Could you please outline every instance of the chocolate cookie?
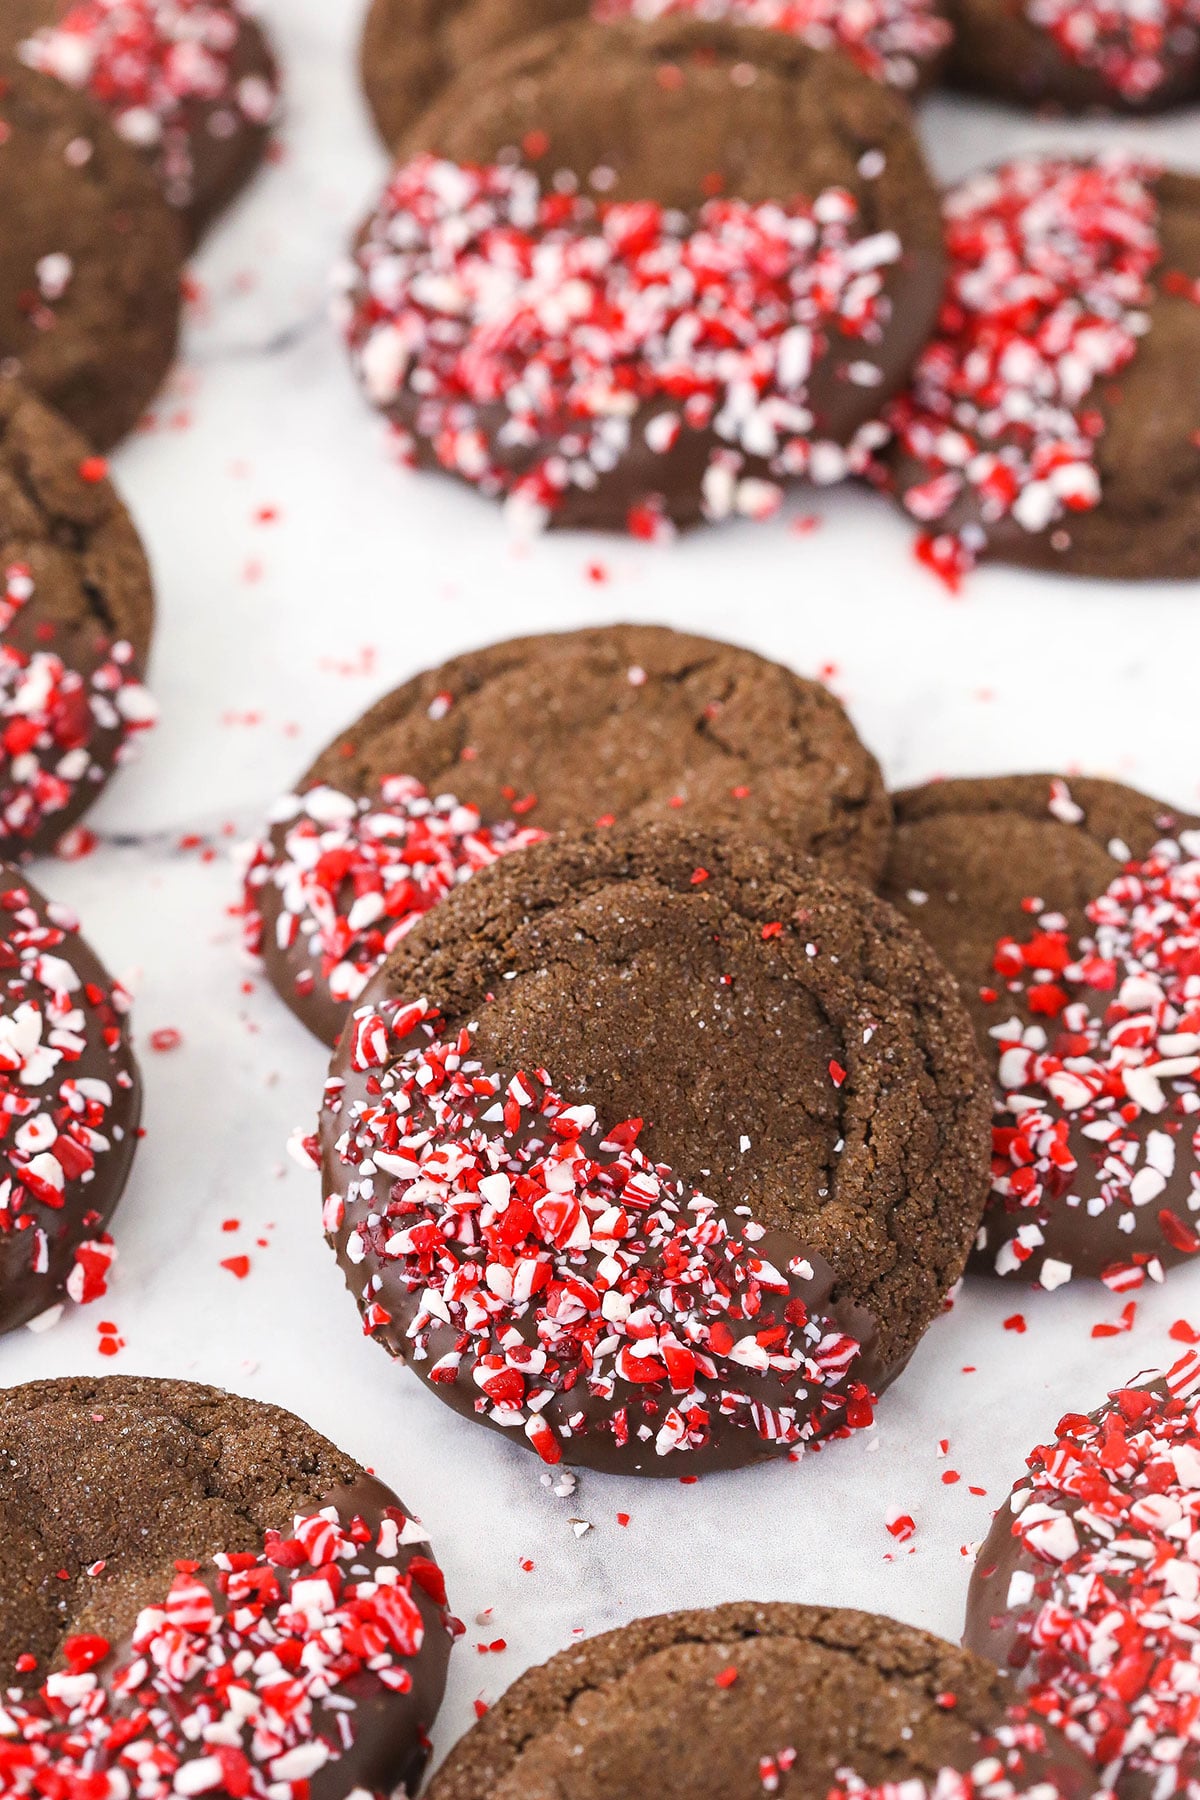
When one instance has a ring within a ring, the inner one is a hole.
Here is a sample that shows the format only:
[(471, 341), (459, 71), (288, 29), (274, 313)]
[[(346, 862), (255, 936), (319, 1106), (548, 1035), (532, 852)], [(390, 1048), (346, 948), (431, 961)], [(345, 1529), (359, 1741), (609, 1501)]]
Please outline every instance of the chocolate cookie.
[(182, 234), (150, 171), (88, 98), (47, 77), (14, 65), (0, 67), (0, 216), (5, 221), (0, 251), (0, 375), (17, 376), (66, 417), (96, 448), (105, 449), (131, 430), (166, 373), (175, 351), (180, 309)]
[(1053, 1442), (1036, 1448), (980, 1551), (971, 1582), (964, 1641), (1009, 1671), (1038, 1716), (1055, 1722), (1096, 1762), (1105, 1788), (1128, 1800), (1192, 1793), (1200, 1770), (1195, 1724), (1195, 1644), (1200, 1615), (1200, 1431), (1197, 1424), (1200, 1358), (1190, 1349), (1168, 1372), (1140, 1377), (1088, 1416), (1070, 1412), (1058, 1423)]
[(327, 1231), (369, 1332), (463, 1414), (529, 1440), (543, 1458), (664, 1475), (738, 1465), (870, 1422), (872, 1397), (899, 1373), (965, 1263), (986, 1192), (987, 1081), (950, 978), (894, 911), (857, 886), (824, 877), (815, 864), (736, 838), (657, 824), (559, 837), (493, 865), (446, 899), (392, 954), (350, 1019), (332, 1065), (319, 1128)]
[(454, 659), (403, 684), (335, 740), (275, 808), (270, 837), (254, 849), (247, 876), (248, 940), (278, 991), (306, 1025), (331, 1045), (374, 970), (429, 906), (478, 867), (563, 827), (675, 817), (735, 827), (873, 884), (881, 872), (890, 837), (890, 810), (878, 766), (827, 689), (744, 649), (652, 626), (616, 626), (514, 640)]
[(445, 1680), (449, 1648), (441, 1573), (429, 1556), (426, 1535), (391, 1491), (290, 1412), (192, 1383), (138, 1378), (75, 1378), (30, 1384), (0, 1393), (0, 1488), (6, 1525), (0, 1556), (0, 1661), (7, 1691), (1, 1768), (19, 1738), (29, 1792), (116, 1793), (133, 1770), (141, 1800), (212, 1792), (264, 1800), (290, 1790), (329, 1800), (362, 1790), (415, 1792)]
[(250, 178), (263, 156), (278, 103), (278, 73), (265, 35), (245, 0), (18, 0), (7, 6), (0, 47), (29, 66), (90, 94), (108, 113), (119, 136), (150, 161), (169, 204), (182, 215), (193, 243)]
[(646, 24), (664, 17), (691, 17), (780, 31), (798, 37), (818, 49), (841, 48), (864, 72), (910, 94), (928, 85), (941, 67), (953, 33), (939, 0), (869, 0), (863, 5), (845, 6), (834, 0), (372, 0), (366, 19), (360, 57), (363, 86), (379, 132), (389, 148), (397, 148), (429, 103), (458, 73), (487, 54), (542, 29), (589, 16), (605, 24), (630, 19)]
[(154, 609), (150, 574), (137, 532), (98, 459), (71, 428), (18, 384), (0, 380), (0, 854), (11, 860), (53, 848), (96, 798), (140, 731), (153, 722), (155, 709), (142, 683), (152, 632)]
[(989, 558), (1069, 573), (1129, 579), (1190, 578), (1200, 574), (1200, 470), (1195, 447), (1200, 414), (1200, 180), (1113, 155), (1090, 162), (1029, 156), (967, 179), (945, 200), (951, 276), (938, 331), (917, 363), (910, 389), (887, 412), (894, 439), (884, 480), (927, 534), (921, 552), (952, 584), (978, 559)]
[(135, 1149), (141, 1105), (140, 1082), (124, 1022), (129, 1000), (77, 933), (77, 922), (68, 909), (47, 900), (16, 870), (0, 865), (0, 1108), (7, 1125), (0, 1154), (0, 1330), (51, 1323), (66, 1299), (81, 1303), (101, 1296), (114, 1252), (104, 1231), (124, 1188)]
[(905, 378), (935, 319), (943, 268), (938, 207), (904, 101), (842, 59), (784, 34), (670, 19), (651, 25), (572, 22), (527, 38), (462, 71), (402, 143), (402, 162), (354, 248), (339, 312), (357, 377), (419, 464), (458, 474), (529, 522), (630, 530), (646, 537), (676, 525), (774, 512), (785, 484), (802, 477), (827, 483), (864, 468), (881, 439), (879, 409)]
[(1051, 106), (1057, 109), (1152, 112), (1195, 99), (1200, 92), (1200, 25), (1190, 0), (1150, 0), (1150, 4), (1106, 4), (1104, 0), (953, 0), (954, 42), (950, 75), (960, 85), (1025, 106)]
[(1087, 1760), (1056, 1735), (1014, 1712), (1014, 1691), (985, 1660), (895, 1620), (848, 1610), (745, 1602), (645, 1619), (571, 1647), (521, 1677), (453, 1749), (430, 1785), (429, 1800), (504, 1800), (553, 1794), (565, 1800), (634, 1800), (648, 1793), (665, 1800), (762, 1800), (763, 1792), (791, 1797), (901, 1792), (915, 1800), (940, 1792), (1021, 1794), (1043, 1781), (1045, 1796), (1085, 1797), (1091, 1790)]
[(959, 981), (996, 1080), (992, 1197), (980, 1236), (977, 1261), (997, 1273), (1054, 1288), (1077, 1272), (1129, 1286), (1200, 1250), (1200, 1079), (1200, 1012), (1194, 990), (1200, 959), (1200, 839), (1195, 822), (1118, 783), (1022, 775), (936, 783), (895, 796), (898, 828), (882, 892), (924, 932)]

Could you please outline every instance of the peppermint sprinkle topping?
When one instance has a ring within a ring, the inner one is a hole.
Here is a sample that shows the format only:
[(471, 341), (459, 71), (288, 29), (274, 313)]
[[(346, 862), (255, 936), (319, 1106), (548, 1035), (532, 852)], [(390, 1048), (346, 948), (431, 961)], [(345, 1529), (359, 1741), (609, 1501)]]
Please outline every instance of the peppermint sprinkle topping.
[(189, 206), (196, 195), (191, 139), (198, 107), (208, 109), (203, 127), (214, 140), (228, 139), (245, 123), (259, 128), (269, 124), (278, 102), (275, 87), (259, 73), (238, 75), (238, 49), (248, 9), (238, 0), (80, 0), (67, 6), (58, 24), (40, 29), (19, 47), (25, 64), (90, 94), (107, 109), (119, 134), (135, 148), (155, 152), (168, 199), (176, 206)]
[[(577, 192), (543, 191), (532, 171), (511, 167), (469, 167), (422, 157), (399, 167), (356, 252), (337, 311), (359, 377), (371, 401), (392, 415), (403, 436), (529, 522), (543, 523), (571, 489), (591, 491), (642, 441), (653, 456), (667, 456), (685, 432), (711, 433), (715, 440), (700, 483), (705, 517), (767, 516), (778, 507), (782, 482), (802, 476), (825, 483), (862, 469), (884, 434), (875, 423), (862, 426), (848, 447), (824, 441), (808, 400), (812, 368), (832, 357), (836, 378), (869, 389), (880, 379), (872, 354), (889, 316), (884, 274), (902, 255), (894, 232), (862, 235), (857, 202), (842, 188), (786, 206), (711, 199), (692, 220), (651, 202), (596, 202)], [(629, 529), (652, 535), (660, 496), (650, 490), (631, 508)]]
[(1170, 78), (1174, 61), (1195, 55), (1200, 9), (1196, 0), (1025, 0), (1025, 14), (1030, 23), (1049, 33), (1067, 60), (1097, 73), (1105, 84), (1130, 105), (1149, 100)]
[[(1061, 1800), (1060, 1790), (1053, 1781), (1030, 1782), (1022, 1773), (1025, 1753), (1045, 1751), (1045, 1734), (1037, 1724), (1009, 1721), (980, 1741), (980, 1759), (966, 1772), (943, 1766), (931, 1783), (919, 1776), (872, 1785), (850, 1770), (839, 1770), (827, 1800)], [(792, 1765), (779, 1757), (761, 1759), (760, 1776), (765, 1791), (771, 1794), (779, 1788), (779, 1774)], [(783, 1753), (794, 1761), (795, 1750)]]
[(1150, 278), (1160, 255), (1152, 167), (1113, 155), (1087, 163), (1029, 156), (971, 177), (947, 196), (945, 211), (950, 278), (936, 334), (918, 361), (910, 388), (885, 411), (903, 462), (913, 460), (926, 472), (902, 491), (903, 505), (932, 534), (926, 549), (950, 579), (971, 567), (993, 530), (1002, 525), (1039, 535), (1071, 514), (1096, 507), (1101, 498), (1094, 448), (1104, 423), (1089, 398), (1096, 383), (1116, 375), (1131, 359), (1147, 326)]
[(841, 48), (867, 75), (907, 91), (916, 86), (923, 65), (948, 46), (952, 35), (949, 22), (939, 14), (929, 0), (841, 0), (594, 0), (593, 15), (604, 23), (629, 17), (645, 22), (668, 16), (692, 16), (779, 31), (800, 38), (817, 49)]
[(263, 891), (271, 887), (279, 897), (274, 939), (281, 952), (299, 943), (313, 967), (296, 973), (297, 992), (310, 992), (317, 970), (335, 1002), (357, 1001), (369, 978), (418, 920), (453, 888), (506, 853), (535, 843), (545, 835), (540, 829), (505, 820), (484, 827), (478, 812), (447, 795), (431, 798), (419, 781), (404, 775), (384, 778), (375, 795), (356, 798), (323, 784), (283, 798), (271, 812), (276, 834), (253, 848), (246, 872), (247, 945), (253, 954), (261, 951), (264, 922), (260, 910)]
[[(1140, 1209), (1153, 1209), (1162, 1250), (1174, 1260), (1200, 1252), (1200, 1236), (1190, 1218), (1200, 1206), (1200, 832), (1162, 840), (1144, 861), (1131, 860), (1086, 910), (1091, 929), (1072, 944), (1061, 915), (1043, 913), (1027, 940), (1001, 939), (993, 968), (1034, 1021), (1014, 1018), (990, 1031), (999, 1048), (997, 1120), (993, 1133), (993, 1207), (1017, 1233), (1002, 1245), (995, 1261), (998, 1274), (1010, 1274), (1041, 1247), (1047, 1215), (1060, 1206), (1084, 1207), (1092, 1217), (1117, 1208), (1119, 1228), (1133, 1232)], [(1070, 1277), (1070, 1265), (1055, 1263), (1054, 1285)]]
[[(653, 1447), (657, 1456), (702, 1449), (719, 1429), (746, 1429), (774, 1447), (795, 1445), (871, 1423), (872, 1398), (853, 1374), (861, 1346), (818, 1308), (830, 1291), (797, 1245), (740, 1214), (732, 1219), (637, 1148), (641, 1119), (602, 1127), (592, 1106), (566, 1103), (544, 1069), (503, 1080), (471, 1056), (471, 1028), (447, 1039), (427, 1003), (391, 1001), (358, 1009), (347, 1026), (352, 1069), (367, 1076), (365, 1099), (344, 1102), (339, 1077), (326, 1087), (326, 1116), (341, 1128), (334, 1155), (348, 1173), (347, 1189), (326, 1199), (325, 1228), (342, 1243), (350, 1271), (362, 1267), (359, 1300), (366, 1328), (423, 1369), (429, 1381), (473, 1385), (477, 1415), (525, 1434), (546, 1462), (557, 1463), (572, 1438), (589, 1433)], [(404, 1305), (402, 1320), (388, 1308), (393, 1291)]]
[(140, 1612), (130, 1644), (116, 1659), (109, 1641), (94, 1635), (66, 1639), (65, 1666), (32, 1695), (9, 1689), (0, 1705), (0, 1792), (7, 1796), (53, 1795), (59, 1800), (162, 1800), (213, 1793), (243, 1800), (297, 1800), (317, 1771), (353, 1748), (357, 1705), (381, 1688), (400, 1695), (413, 1690), (412, 1662), (421, 1652), (426, 1627), (413, 1588), (424, 1589), (440, 1606), (446, 1598), (440, 1569), (425, 1556), (396, 1563), (409, 1523), (390, 1507), (375, 1534), (359, 1517), (344, 1525), (334, 1507), (296, 1520), (290, 1539), (268, 1530), (261, 1552), (220, 1553), (207, 1565), (182, 1561), (163, 1603)]
[(0, 589), (0, 831), (16, 845), (37, 835), (47, 820), (71, 806), (81, 787), (96, 786), (106, 778), (111, 754), (98, 755), (103, 741), (117, 740), (116, 761), (127, 754), (131, 736), (154, 723), (156, 712), (153, 701), (136, 676), (134, 650), (124, 639), (107, 646), (87, 672), (68, 666), (53, 648), (53, 629), (46, 633), (45, 647), (20, 648), (17, 638), (41, 640), (42, 626), (23, 633), (18, 622), (36, 592), (30, 568), (20, 563), (5, 568)]
[[(100, 1164), (124, 1133), (113, 1117), (125, 1108), (133, 1077), (115, 1061), (122, 1044), (121, 1016), (128, 1008), (128, 997), (116, 983), (107, 992), (86, 980), (69, 958), (75, 921), (62, 909), (50, 906), (43, 915), (26, 890), (14, 889), (0, 895), (0, 968), (4, 969), (0, 1009), (0, 1239), (24, 1239), (26, 1266), (31, 1277), (49, 1275), (57, 1238), (75, 1233), (74, 1262), (65, 1282), (68, 1297), (82, 1303), (104, 1294), (106, 1274), (115, 1254), (108, 1239), (99, 1236), (100, 1213), (89, 1213), (84, 1196)], [(107, 1076), (80, 1072), (85, 1059), (95, 1063), (98, 1045)]]
[(1028, 1459), (1030, 1474), (1010, 1497), (1013, 1539), (1024, 1555), (1010, 1582), (1008, 1606), (1019, 1614), (1017, 1639), (1007, 1661), (1023, 1671), (1024, 1699), (1049, 1722), (1063, 1727), (1098, 1763), (1105, 1787), (1137, 1775), (1156, 1800), (1190, 1789), (1200, 1768), (1200, 1719), (1195, 1648), (1200, 1632), (1200, 1434), (1197, 1429), (1200, 1357), (1193, 1349), (1166, 1372), (1114, 1392), (1095, 1416), (1068, 1414), (1057, 1425), (1054, 1443), (1037, 1447)]

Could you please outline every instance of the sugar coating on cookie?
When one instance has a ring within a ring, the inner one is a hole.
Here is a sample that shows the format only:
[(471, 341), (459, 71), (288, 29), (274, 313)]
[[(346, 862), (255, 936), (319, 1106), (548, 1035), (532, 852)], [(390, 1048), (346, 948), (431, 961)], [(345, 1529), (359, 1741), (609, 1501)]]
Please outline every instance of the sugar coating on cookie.
[[(871, 1425), (874, 1397), (857, 1374), (862, 1346), (826, 1311), (834, 1281), (828, 1265), (765, 1230), (743, 1205), (732, 1218), (638, 1148), (642, 1120), (600, 1121), (592, 1105), (568, 1103), (545, 1068), (504, 1079), (473, 1055), (470, 1029), (446, 1037), (440, 1015), (423, 1003), (385, 1000), (352, 1015), (348, 1056), (353, 1072), (370, 1075), (370, 1097), (344, 1108), (336, 1079), (326, 1090), (328, 1118), (349, 1183), (325, 1202), (324, 1222), (351, 1265), (381, 1257), (416, 1301), (402, 1347), (434, 1383), (472, 1380), (493, 1424), (522, 1431), (544, 1461), (554, 1465), (579, 1430), (610, 1437), (617, 1452), (641, 1441), (659, 1458), (708, 1446), (716, 1420), (780, 1449)], [(360, 1303), (368, 1334), (398, 1324), (366, 1284)], [(770, 1258), (791, 1248), (783, 1268)]]
[(1090, 162), (1029, 156), (971, 177), (950, 192), (945, 204), (950, 280), (937, 331), (916, 365), (910, 386), (887, 410), (900, 502), (927, 532), (925, 555), (953, 583), (1000, 534), (1038, 536), (1101, 504), (1095, 447), (1105, 422), (1095, 403), (1095, 388), (1130, 364), (1147, 329), (1152, 276), (1160, 256), (1153, 166), (1117, 154)]
[(8, 869), (0, 899), (0, 1108), (5, 1127), (0, 1165), (0, 1330), (24, 1323), (51, 1324), (67, 1299), (81, 1304), (101, 1297), (115, 1252), (104, 1228), (120, 1196), (133, 1151), (140, 1102), (137, 1078), (124, 1029), (129, 999), (119, 984), (109, 981), (77, 934), (77, 921), (65, 908), (43, 900)]
[(840, 48), (866, 73), (906, 91), (917, 87), (924, 67), (944, 51), (953, 37), (949, 21), (927, 0), (857, 0), (850, 5), (837, 0), (595, 0), (592, 15), (601, 21), (628, 18), (643, 21), (678, 15), (720, 20), (793, 34), (820, 49)]
[[(502, 165), (466, 167), (423, 154), (400, 166), (360, 239), (337, 311), (357, 374), (372, 404), (386, 411), (403, 402), (412, 421), (397, 428), (413, 455), (418, 441), (438, 464), (503, 501), (524, 524), (545, 524), (573, 490), (590, 492), (628, 456), (632, 443), (663, 459), (690, 433), (712, 432), (713, 444), (698, 472), (698, 511), (708, 520), (769, 517), (779, 508), (785, 482), (804, 476), (823, 485), (864, 470), (886, 434), (866, 419), (843, 444), (815, 435), (809, 382), (814, 364), (836, 341), (845, 359), (842, 379), (869, 394), (882, 378), (872, 352), (890, 315), (884, 276), (904, 255), (894, 231), (862, 232), (854, 196), (833, 188), (812, 200), (752, 206), (736, 199), (707, 201), (692, 221), (652, 202), (612, 203), (544, 186), (532, 169)], [(650, 480), (627, 507), (624, 524), (636, 536), (661, 536), (671, 521)]]
[(1200, 831), (1161, 841), (1147, 858), (1130, 860), (1087, 908), (1088, 932), (1073, 940), (1060, 913), (1043, 912), (1025, 939), (1006, 937), (997, 944), (993, 967), (998, 986), (1021, 1005), (1021, 1014), (990, 1027), (999, 1060), (991, 1203), (979, 1241), (1000, 1276), (1016, 1273), (1035, 1255), (1042, 1287), (1060, 1286), (1073, 1275), (1070, 1261), (1043, 1254), (1048, 1213), (1067, 1206), (1077, 1209), (1081, 1251), (1091, 1222), (1098, 1233), (1105, 1213), (1138, 1239), (1127, 1258), (1114, 1260), (1102, 1273), (1114, 1285), (1130, 1285), (1200, 1250)]
[[(353, 1004), (385, 958), (430, 908), (467, 877), (510, 851), (541, 840), (545, 833), (511, 819), (484, 826), (478, 811), (447, 795), (430, 796), (415, 777), (385, 776), (371, 795), (353, 796), (323, 784), (280, 798), (269, 815), (275, 834), (251, 847), (245, 875), (246, 946), (255, 956), (262, 951), (264, 928), (272, 932), (275, 951), (298, 954), (293, 983), (297, 999), (306, 1000), (320, 983), (336, 1004)], [(265, 927), (261, 903), (268, 888), (272, 898), (272, 922)]]
[(10, 855), (56, 834), (58, 817), (75, 818), (118, 763), (126, 759), (137, 735), (155, 722), (158, 710), (139, 677), (139, 656), (124, 638), (106, 645), (81, 668), (60, 654), (57, 646), (64, 635), (49, 618), (38, 619), (37, 583), (30, 565), (15, 563), (0, 571), (0, 830)]
[(1149, 1792), (1162, 1800), (1191, 1790), (1199, 1764), (1194, 1646), (1200, 1617), (1200, 1355), (1190, 1349), (1167, 1372), (1143, 1377), (1113, 1393), (1096, 1413), (1066, 1413), (1049, 1442), (1036, 1448), (980, 1551), (973, 1576), (964, 1641), (1010, 1670), (1037, 1715), (1058, 1726), (1096, 1762), (1104, 1785), (1122, 1794)]
[(269, 66), (242, 68), (241, 41), (253, 12), (242, 0), (68, 0), (57, 21), (38, 30), (20, 45), (19, 53), (28, 66), (86, 92), (106, 108), (119, 135), (135, 149), (151, 154), (169, 203), (185, 210), (197, 202), (196, 133), (226, 143), (243, 129), (266, 130), (278, 107), (278, 85)]

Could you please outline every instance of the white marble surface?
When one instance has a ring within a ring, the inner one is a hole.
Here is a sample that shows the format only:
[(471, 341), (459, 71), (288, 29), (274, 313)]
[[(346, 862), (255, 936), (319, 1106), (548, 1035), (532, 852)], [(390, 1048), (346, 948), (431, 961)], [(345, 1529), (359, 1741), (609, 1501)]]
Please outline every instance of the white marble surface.
[[(324, 312), (327, 272), (385, 171), (358, 99), (352, 57), (359, 9), (318, 0), (266, 0), (288, 77), (289, 113), (281, 157), (203, 249), (184, 361), (150, 431), (115, 457), (115, 470), (154, 554), (161, 608), (153, 677), (163, 724), (93, 817), (104, 841), (87, 861), (38, 867), (41, 883), (76, 906), (110, 965), (137, 978), (135, 1025), (148, 1089), (147, 1133), (116, 1227), (121, 1256), (110, 1297), (39, 1338), (22, 1332), (0, 1343), (0, 1383), (78, 1371), (154, 1372), (201, 1379), (288, 1404), (379, 1470), (427, 1520), (467, 1630), (437, 1734), (439, 1752), (524, 1668), (570, 1640), (644, 1612), (746, 1596), (867, 1605), (956, 1636), (973, 1543), (1031, 1447), (1065, 1409), (1092, 1405), (1110, 1385), (1172, 1353), (1165, 1328), (1182, 1315), (1200, 1324), (1200, 1265), (1140, 1298), (1133, 1334), (1096, 1342), (1090, 1326), (1120, 1313), (1118, 1298), (1079, 1286), (1046, 1297), (974, 1284), (932, 1330), (871, 1433), (798, 1466), (785, 1464), (691, 1486), (585, 1476), (572, 1500), (552, 1497), (531, 1454), (459, 1421), (364, 1338), (320, 1233), (315, 1179), (285, 1165), (284, 1139), (316, 1104), (325, 1058), (240, 958), (230, 850), (330, 733), (386, 687), (457, 650), (509, 634), (623, 618), (656, 620), (736, 639), (831, 680), (896, 784), (941, 772), (1080, 767), (1128, 778), (1180, 804), (1200, 799), (1194, 688), (1200, 665), (1200, 604), (1192, 586), (1130, 589), (988, 571), (954, 602), (912, 562), (909, 531), (872, 495), (800, 496), (785, 521), (697, 535), (673, 549), (560, 537), (514, 549), (496, 511), (450, 484), (397, 471), (353, 388)], [(936, 165), (947, 176), (1023, 143), (1131, 141), (1200, 168), (1200, 114), (1149, 128), (1034, 126), (996, 110), (938, 100), (922, 121)], [(899, 1506), (918, 1521), (913, 1545), (896, 1550), (883, 1522)], [(98, 1355), (98, 1321), (116, 1322), (125, 1345), (112, 1362)], [(147, 1039), (163, 1026), (182, 1032), (180, 1048), (156, 1054)], [(219, 1263), (246, 1250), (253, 1268), (240, 1282)], [(1019, 1309), (1030, 1323), (1024, 1336), (1001, 1327)], [(505, 1653), (479, 1655), (474, 1644), (504, 1637)], [(810, 513), (821, 525), (800, 535), (790, 522)]]

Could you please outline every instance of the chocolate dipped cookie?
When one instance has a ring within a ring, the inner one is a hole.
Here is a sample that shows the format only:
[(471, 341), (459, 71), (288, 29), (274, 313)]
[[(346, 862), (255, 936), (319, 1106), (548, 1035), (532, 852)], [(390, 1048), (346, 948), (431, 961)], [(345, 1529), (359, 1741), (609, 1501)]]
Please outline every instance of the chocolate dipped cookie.
[(1039, 569), (1122, 579), (1181, 579), (1200, 575), (1200, 473), (1195, 445), (1200, 423), (1200, 180), (1116, 153), (1091, 160), (1029, 155), (970, 177), (947, 194), (945, 206), (950, 277), (938, 328), (917, 362), (909, 389), (886, 411), (893, 438), (881, 478), (924, 532), (921, 553), (953, 586), (977, 561), (993, 559)]
[(520, 1677), (451, 1752), (431, 1783), (429, 1800), (507, 1800), (553, 1794), (566, 1800), (630, 1800), (650, 1792), (664, 1800), (760, 1800), (764, 1791), (791, 1800), (880, 1800), (898, 1790), (914, 1800), (941, 1794), (992, 1794), (1004, 1800), (1036, 1790), (1046, 1800), (1082, 1800), (1091, 1791), (1086, 1758), (1014, 1706), (1014, 1690), (984, 1659), (895, 1620), (850, 1610), (744, 1602), (641, 1620), (573, 1646)]
[(879, 412), (906, 377), (935, 320), (944, 268), (937, 202), (904, 101), (841, 57), (784, 34), (671, 18), (649, 25), (576, 20), (537, 34), (464, 69), (404, 138), (393, 178), (355, 243), (337, 310), (356, 376), (416, 464), (457, 474), (527, 523), (627, 529), (643, 537), (706, 520), (770, 516), (792, 480), (827, 483), (864, 469), (882, 440)]
[(1140, 5), (1127, 0), (954, 0), (950, 76), (957, 84), (1023, 106), (1072, 111), (1154, 112), (1195, 99), (1200, 92), (1200, 19), (1191, 0), (1148, 0)]
[(52, 1323), (67, 1301), (82, 1303), (102, 1296), (115, 1251), (105, 1230), (126, 1184), (135, 1150), (141, 1106), (141, 1086), (127, 1031), (128, 998), (79, 935), (73, 913), (39, 894), (18, 870), (0, 864), (0, 1104), (7, 1127), (0, 1145), (0, 1331)]
[(247, 182), (264, 155), (279, 96), (278, 71), (264, 31), (247, 0), (7, 0), (0, 32), (0, 50), (90, 96), (106, 111), (118, 135), (150, 163), (166, 199), (184, 220), (188, 238), (193, 243)]
[(1021, 776), (937, 782), (896, 795), (897, 833), (882, 891), (927, 937), (959, 982), (996, 1081), (991, 1197), (975, 1260), (998, 1275), (1056, 1288), (1077, 1274), (1130, 1286), (1200, 1252), (1200, 1004), (1200, 838), (1194, 821), (1118, 783), (1082, 778)]
[(153, 174), (89, 98), (48, 77), (0, 60), (0, 219), (0, 376), (17, 377), (67, 419), (95, 449), (105, 450), (132, 430), (166, 374), (174, 355), (179, 325), (183, 241), (178, 220), (166, 205)]
[(952, 982), (915, 932), (865, 889), (824, 876), (816, 865), (735, 837), (653, 824), (558, 837), (494, 864), (449, 896), (397, 947), (353, 1012), (334, 1056), (312, 1157), (321, 1159), (326, 1230), (367, 1331), (461, 1414), (531, 1444), (544, 1460), (667, 1475), (741, 1465), (869, 1424), (874, 1398), (901, 1370), (965, 1264), (986, 1192), (987, 1079)]
[(1200, 1431), (1197, 1427), (1200, 1357), (1191, 1349), (1167, 1371), (1138, 1377), (1089, 1414), (1066, 1413), (1050, 1442), (1037, 1447), (980, 1549), (971, 1582), (964, 1641), (1008, 1672), (1035, 1713), (1060, 1727), (1095, 1763), (1098, 1783), (1124, 1800), (1165, 1799), (1192, 1791), (1200, 1765), (1195, 1718), (1194, 1646), (1200, 1617)]
[(822, 50), (839, 49), (867, 74), (910, 95), (930, 84), (943, 64), (952, 36), (949, 20), (939, 0), (871, 0), (849, 7), (834, 0), (373, 0), (366, 17), (360, 56), (363, 87), (378, 129), (387, 146), (396, 150), (436, 95), (463, 70), (490, 53), (546, 27), (590, 17), (604, 24), (632, 20), (646, 25), (664, 18), (693, 18), (784, 32)]
[(15, 1792), (118, 1796), (134, 1789), (146, 1800), (206, 1792), (269, 1800), (297, 1785), (315, 1800), (416, 1789), (445, 1680), (450, 1645), (443, 1582), (423, 1531), (391, 1490), (289, 1412), (207, 1387), (171, 1380), (83, 1377), (39, 1382), (0, 1393), (0, 1483), (6, 1526), (0, 1557), (0, 1659), (6, 1690), (0, 1770), (13, 1773)]
[(274, 809), (269, 834), (251, 853), (246, 886), (247, 939), (279, 993), (308, 1027), (331, 1045), (371, 975), (429, 907), (481, 866), (565, 827), (671, 818), (735, 828), (873, 884), (882, 869), (890, 838), (890, 808), (876, 760), (861, 743), (839, 702), (821, 685), (741, 648), (657, 627), (623, 625), (517, 639), (460, 656), (401, 685), (335, 739)]
[(73, 429), (17, 383), (0, 379), (0, 855), (12, 861), (55, 848), (95, 800), (156, 713), (143, 681), (152, 636), (154, 605), (150, 573), (136, 529), (98, 459)]

